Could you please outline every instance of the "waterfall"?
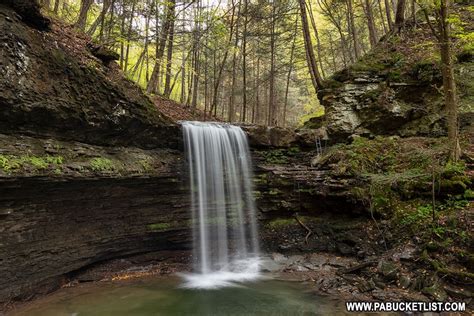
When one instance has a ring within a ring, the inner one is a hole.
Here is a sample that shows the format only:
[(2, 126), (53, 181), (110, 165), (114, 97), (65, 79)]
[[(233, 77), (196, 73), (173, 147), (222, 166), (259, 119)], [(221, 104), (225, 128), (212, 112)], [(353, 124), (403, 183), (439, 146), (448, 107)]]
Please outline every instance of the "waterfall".
[(246, 135), (240, 127), (227, 124), (200, 122), (182, 122), (185, 148), (189, 165), (193, 226), (193, 244), (195, 263), (195, 274), (185, 275), (186, 282), (184, 287), (205, 288), (213, 288), (230, 285), (234, 282), (258, 278), (258, 257), (259, 249), (257, 236), (256, 213), (252, 193), (252, 178), (253, 174)]

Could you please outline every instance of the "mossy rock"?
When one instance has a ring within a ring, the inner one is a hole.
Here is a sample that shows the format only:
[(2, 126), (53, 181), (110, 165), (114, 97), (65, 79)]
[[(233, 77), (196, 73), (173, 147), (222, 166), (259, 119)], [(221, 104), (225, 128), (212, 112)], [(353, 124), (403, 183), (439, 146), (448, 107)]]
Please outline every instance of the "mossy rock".
[(409, 74), (415, 79), (421, 82), (438, 82), (442, 80), (442, 75), (438, 65), (433, 62), (429, 61), (423, 61), (414, 65)]
[(466, 191), (467, 187), (467, 185), (462, 176), (460, 180), (458, 177), (455, 177), (451, 179), (442, 179), (440, 182), (440, 190), (444, 195), (451, 194), (453, 195), (462, 194)]

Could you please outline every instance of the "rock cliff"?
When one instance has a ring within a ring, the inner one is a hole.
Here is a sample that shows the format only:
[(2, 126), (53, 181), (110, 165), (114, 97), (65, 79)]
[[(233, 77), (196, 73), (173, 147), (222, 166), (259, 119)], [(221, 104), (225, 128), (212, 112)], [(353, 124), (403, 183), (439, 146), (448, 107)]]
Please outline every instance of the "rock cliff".
[(0, 53), (0, 133), (9, 134), (23, 134), (72, 140), (107, 146), (120, 145), (128, 145), (146, 148), (153, 148), (165, 146), (178, 146), (180, 139), (175, 137), (174, 124), (157, 111), (155, 106), (135, 85), (124, 78), (115, 66), (107, 67), (87, 49), (87, 39), (79, 36), (69, 26), (53, 23), (49, 31), (30, 27), (25, 21), (33, 21), (38, 19), (36, 10), (20, 11), (22, 16), (18, 15), (13, 9), (4, 5), (0, 5), (0, 31), (2, 42)]
[[(368, 53), (354, 64), (336, 73), (325, 82), (325, 87), (317, 93), (321, 104), (325, 109), (325, 115), (311, 119), (304, 125), (309, 128), (322, 128), (332, 142), (346, 142), (350, 136), (355, 135), (371, 137), (379, 135), (395, 135), (403, 137), (418, 136), (438, 137), (446, 135), (446, 117), (442, 92), (442, 79), (438, 49), (435, 39), (426, 23), (419, 21), (416, 26), (407, 24), (400, 34), (379, 43), (377, 47)], [(474, 64), (472, 48), (461, 40), (456, 40), (453, 49), (456, 55), (455, 72), (459, 105), (460, 129), (473, 131), (474, 113), (472, 94), (474, 94)], [(473, 13), (465, 6), (460, 5), (455, 7), (455, 12), (461, 16), (464, 21), (473, 21)], [(472, 26), (466, 26), (465, 32), (472, 31)]]

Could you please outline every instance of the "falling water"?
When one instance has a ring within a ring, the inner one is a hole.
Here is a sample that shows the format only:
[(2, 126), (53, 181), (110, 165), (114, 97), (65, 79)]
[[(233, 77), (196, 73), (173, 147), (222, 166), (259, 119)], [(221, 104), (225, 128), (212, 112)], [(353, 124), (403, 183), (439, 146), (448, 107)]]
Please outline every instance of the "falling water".
[(257, 228), (255, 216), (255, 207), (252, 195), (252, 168), (246, 136), (240, 127), (226, 124), (197, 122), (183, 122), (183, 130), (186, 149), (188, 157), (191, 189), (193, 225), (194, 255), (196, 259), (195, 274), (185, 276), (186, 280), (185, 287), (202, 288), (213, 288), (230, 285), (243, 280), (254, 279), (258, 277), (258, 249)]

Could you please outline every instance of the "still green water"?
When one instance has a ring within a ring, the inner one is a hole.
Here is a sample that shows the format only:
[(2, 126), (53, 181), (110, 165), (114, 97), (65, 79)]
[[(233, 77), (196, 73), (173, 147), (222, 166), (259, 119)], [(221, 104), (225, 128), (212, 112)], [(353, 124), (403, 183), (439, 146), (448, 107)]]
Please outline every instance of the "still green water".
[(242, 284), (236, 287), (230, 287), (213, 290), (199, 290), (178, 288), (181, 281), (178, 277), (171, 277), (124, 282), (87, 284), (71, 288), (65, 288), (49, 296), (34, 302), (30, 305), (16, 311), (13, 315), (54, 316), (58, 315), (79, 316), (88, 315), (92, 316), (123, 315), (131, 316), (136, 315), (144, 316), (153, 315), (217, 315), (221, 316), (232, 315), (338, 315), (345, 314), (345, 309), (342, 303), (325, 297), (317, 296), (308, 292), (308, 288), (297, 282), (270, 280), (262, 280), (255, 282)]

